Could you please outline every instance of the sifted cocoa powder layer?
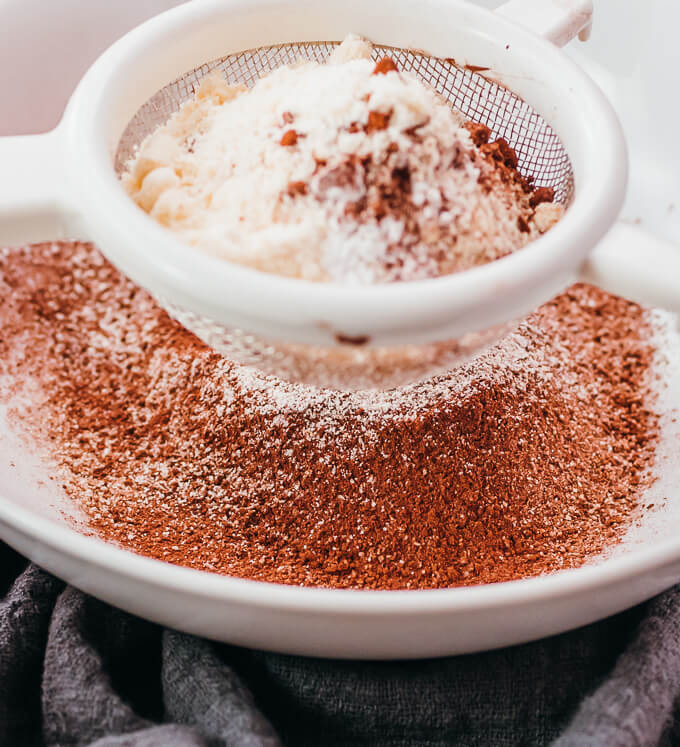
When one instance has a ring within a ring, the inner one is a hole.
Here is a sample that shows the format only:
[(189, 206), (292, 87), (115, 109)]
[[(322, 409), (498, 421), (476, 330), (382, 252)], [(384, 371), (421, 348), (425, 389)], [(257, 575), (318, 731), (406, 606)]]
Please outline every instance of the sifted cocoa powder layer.
[(309, 389), (264, 377), (221, 358), (170, 319), (147, 294), (120, 275), (91, 245), (55, 243), (0, 253), (0, 399), (9, 404), (12, 421), (47, 453), (66, 492), (88, 516), (88, 530), (135, 552), (191, 567), (260, 580), (317, 586), (387, 589), (445, 587), (503, 581), (580, 565), (618, 541), (640, 509), (641, 492), (650, 480), (659, 428), (649, 383), (654, 352), (649, 318), (642, 308), (585, 285), (575, 286), (533, 314), (500, 344), (470, 364), (433, 381), (388, 392), (342, 393)]

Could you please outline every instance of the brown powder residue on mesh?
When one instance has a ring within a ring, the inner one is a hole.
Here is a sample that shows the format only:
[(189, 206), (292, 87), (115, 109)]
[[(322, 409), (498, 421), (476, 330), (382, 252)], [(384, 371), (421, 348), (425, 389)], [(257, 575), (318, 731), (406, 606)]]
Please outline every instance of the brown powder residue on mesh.
[(55, 477), (88, 516), (92, 532), (137, 552), (184, 565), (250, 578), (294, 584), (365, 588), (431, 588), (509, 580), (579, 565), (619, 540), (638, 511), (641, 491), (648, 484), (659, 430), (648, 382), (653, 355), (650, 322), (640, 307), (580, 284), (536, 312), (503, 342), (471, 364), (428, 383), (384, 393), (346, 394), (309, 390), (260, 376), (221, 359), (167, 317), (145, 293), (120, 276), (91, 246), (42, 245), (0, 254), (0, 352), (1, 394), (18, 426), (45, 448), (58, 467)]

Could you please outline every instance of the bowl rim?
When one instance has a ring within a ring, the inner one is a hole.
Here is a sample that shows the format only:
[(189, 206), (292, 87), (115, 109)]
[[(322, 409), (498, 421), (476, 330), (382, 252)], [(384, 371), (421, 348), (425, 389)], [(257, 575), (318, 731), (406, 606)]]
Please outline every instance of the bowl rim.
[(680, 560), (680, 541), (670, 539), (651, 546), (646, 545), (614, 557), (598, 557), (578, 568), (557, 571), (546, 575), (497, 583), (439, 589), (413, 590), (377, 590), (337, 589), (287, 585), (240, 578), (181, 566), (137, 554), (95, 536), (89, 536), (72, 527), (23, 508), (0, 493), (0, 522), (63, 555), (106, 571), (113, 571), (129, 579), (195, 597), (263, 609), (347, 616), (358, 618), (388, 615), (413, 616), (487, 610), (579, 595), (587, 591), (645, 574)]

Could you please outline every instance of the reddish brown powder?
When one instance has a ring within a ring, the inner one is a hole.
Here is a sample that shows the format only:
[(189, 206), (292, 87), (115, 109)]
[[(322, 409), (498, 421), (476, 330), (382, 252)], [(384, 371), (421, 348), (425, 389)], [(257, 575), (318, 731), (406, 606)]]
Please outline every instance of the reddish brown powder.
[(287, 147), (296, 145), (298, 140), (298, 133), (294, 129), (290, 129), (285, 131), (281, 139), (280, 144)]
[(380, 74), (385, 74), (391, 71), (398, 71), (398, 67), (392, 58), (387, 56), (380, 59), (377, 63), (373, 71), (373, 75)]
[(640, 493), (649, 480), (658, 430), (647, 383), (653, 354), (650, 323), (641, 308), (581, 284), (536, 312), (503, 342), (471, 364), (434, 381), (385, 393), (346, 394), (305, 389), (260, 376), (218, 357), (166, 316), (146, 294), (121, 276), (91, 246), (63, 244), (6, 252), (0, 256), (0, 372), (8, 383), (0, 391), (18, 425), (59, 465), (55, 477), (88, 516), (91, 530), (136, 552), (193, 567), (256, 579), (296, 584), (366, 588), (427, 588), (483, 583), (535, 575), (581, 564), (620, 538), (638, 509)]

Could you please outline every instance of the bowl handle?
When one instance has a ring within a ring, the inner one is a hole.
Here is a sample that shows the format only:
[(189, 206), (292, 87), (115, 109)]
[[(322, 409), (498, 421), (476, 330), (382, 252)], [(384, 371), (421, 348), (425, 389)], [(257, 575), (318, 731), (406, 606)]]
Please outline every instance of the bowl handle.
[(593, 4), (592, 0), (509, 0), (495, 11), (510, 19), (552, 42), (561, 48), (577, 36), (583, 41), (588, 40), (592, 26)]
[(646, 306), (657, 307), (680, 313), (680, 246), (659, 238), (642, 229), (619, 222), (597, 246), (581, 267), (581, 280)]
[(2, 177), (0, 181), (0, 246), (9, 246), (33, 242), (78, 237), (82, 239), (79, 221), (71, 200), (64, 165), (64, 148), (60, 128), (40, 135), (0, 137), (0, 159)]

